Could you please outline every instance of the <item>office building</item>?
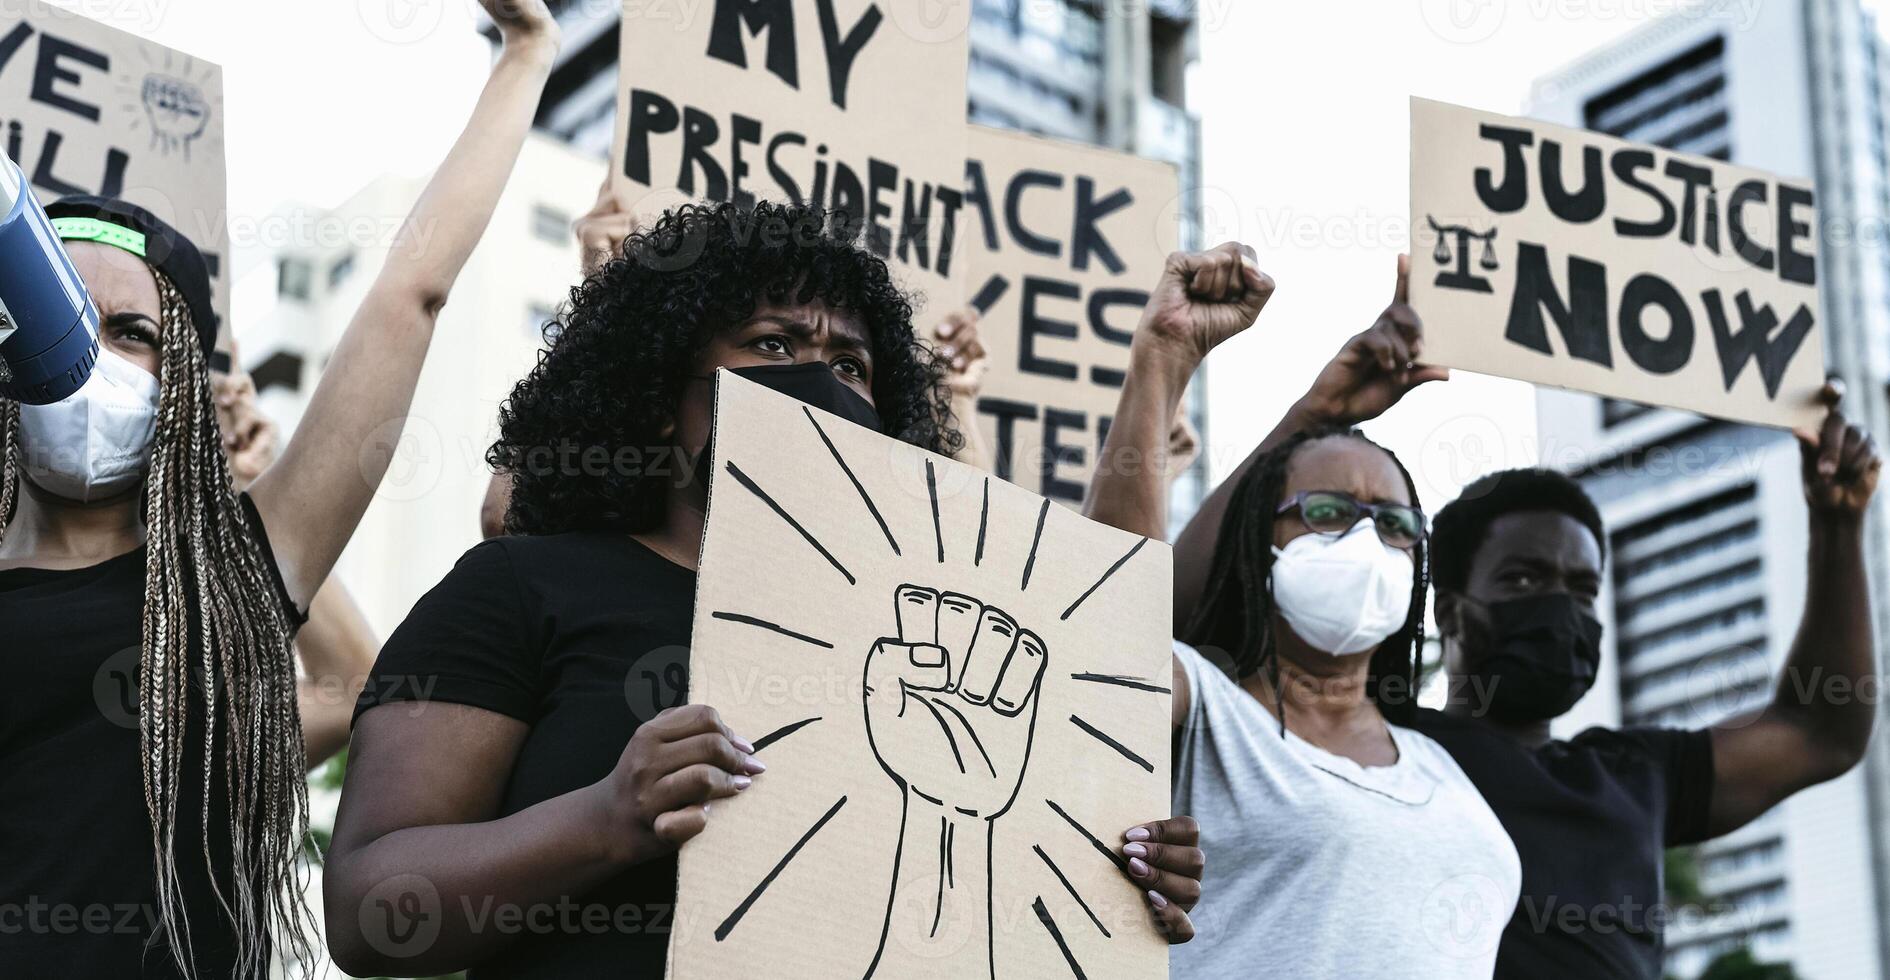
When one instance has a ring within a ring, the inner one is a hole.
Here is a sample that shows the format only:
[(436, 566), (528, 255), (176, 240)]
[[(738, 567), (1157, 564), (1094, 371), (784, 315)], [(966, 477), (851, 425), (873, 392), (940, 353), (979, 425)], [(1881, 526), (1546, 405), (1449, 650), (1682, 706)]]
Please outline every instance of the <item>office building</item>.
[[(1564, 736), (1590, 723), (1705, 727), (1768, 702), (1804, 606), (1807, 535), (1797, 447), (1789, 433), (1719, 422), (1686, 413), (1544, 389), (1539, 395), (1540, 455), (1578, 478), (1597, 500), (1610, 529), (1611, 572), (1602, 602), (1608, 637), (1601, 680), (1572, 716)], [(1855, 0), (1797, 0), (1757, 5), (1712, 5), (1652, 22), (1619, 41), (1539, 80), (1524, 114), (1816, 181), (1821, 227), (1819, 274), (1827, 363), (1850, 382), (1846, 411), (1878, 433), (1886, 429), (1884, 382), (1890, 375), (1890, 255), (1882, 238), (1887, 197), (1883, 117), (1883, 44)], [(1863, 767), (1795, 797), (1752, 825), (1701, 847), (1691, 856), (1708, 902), (1701, 909), (1676, 909), (1667, 934), (1669, 975), (1691, 979), (1717, 955), (1745, 945), (1761, 960), (1789, 963), (1804, 980), (1847, 980), (1890, 976), (1886, 849), (1890, 847), (1890, 750), (1879, 744)], [(1890, 581), (1882, 507), (1871, 523), (1869, 560), (1879, 588)]]

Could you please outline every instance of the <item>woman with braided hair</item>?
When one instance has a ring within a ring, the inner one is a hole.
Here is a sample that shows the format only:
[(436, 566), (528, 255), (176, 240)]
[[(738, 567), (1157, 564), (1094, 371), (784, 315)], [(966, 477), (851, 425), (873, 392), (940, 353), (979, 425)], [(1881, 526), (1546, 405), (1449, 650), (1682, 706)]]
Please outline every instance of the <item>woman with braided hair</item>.
[[(1441, 745), (1413, 728), (1426, 601), (1426, 526), (1414, 482), (1394, 455), (1347, 426), (1290, 428), (1262, 446), (1217, 495), (1219, 533), (1197, 603), (1180, 619), (1173, 667), (1174, 807), (1201, 820), (1203, 851), (1227, 872), (1207, 881), (1202, 896), (1217, 909), (1240, 909), (1205, 940), (1176, 950), (1170, 961), (1176, 978), (1250, 976), (1257, 971), (1288, 977), (1410, 976), (1438, 980), (1487, 980), (1494, 969), (1497, 940), (1521, 889), (1521, 867), (1514, 845), (1476, 788)], [(1138, 534), (1165, 533), (1164, 438), (1187, 381), (1210, 350), (1234, 333), (1147, 331), (1133, 338), (1131, 368), (1088, 500), (1088, 515)], [(1405, 303), (1402, 267), (1398, 293), (1370, 339), (1384, 343), (1415, 317)], [(1399, 347), (1400, 384), (1412, 383), (1409, 347)], [(1290, 964), (1273, 959), (1272, 950), (1289, 950)]]
[(490, 217), (526, 133), (557, 47), (558, 31), (541, 1), (486, 0), (505, 45), (467, 127), (409, 217), (279, 461), (238, 495), (223, 451), (208, 369), (216, 328), (204, 258), (187, 238), (149, 213), (120, 201), (68, 197), (47, 210), (100, 314), (100, 352), (92, 378), (72, 397), (48, 407), (0, 402), (0, 663), (10, 683), (0, 689), (0, 893), (6, 928), (0, 928), (0, 977), (266, 977), (277, 950), (293, 966), (313, 962), (298, 863), (306, 831), (305, 756), (290, 639), (372, 498), (397, 442), (441, 307)]

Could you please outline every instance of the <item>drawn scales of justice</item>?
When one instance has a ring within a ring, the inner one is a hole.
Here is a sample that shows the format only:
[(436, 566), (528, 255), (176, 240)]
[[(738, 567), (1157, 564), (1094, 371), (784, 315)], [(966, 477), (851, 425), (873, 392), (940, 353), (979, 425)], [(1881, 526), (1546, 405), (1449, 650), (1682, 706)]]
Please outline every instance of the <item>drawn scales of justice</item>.
[[(1446, 288), (1487, 293), (1494, 292), (1489, 280), (1470, 271), (1471, 240), (1483, 242), (1478, 264), (1482, 270), (1493, 271), (1500, 267), (1493, 245), (1497, 232), (1495, 227), (1481, 233), (1467, 226), (1456, 224), (1439, 224), (1433, 216), (1426, 214), (1426, 220), (1437, 239), (1432, 255), (1435, 263), (1444, 269), (1435, 278), (1435, 285)], [(1455, 237), (1455, 269), (1450, 268), (1454, 253), (1448, 240), (1451, 235)]]
[[(1015, 806), (1037, 732), (1038, 693), (1055, 654), (1038, 635), (1000, 609), (965, 595), (906, 583), (891, 595), (897, 635), (878, 639), (866, 657), (862, 687), (868, 743), (882, 770), (909, 795), (939, 808), (986, 824), (980, 865), (988, 862), (991, 827)], [(929, 457), (924, 464), (930, 508), (929, 547), (908, 556), (883, 512), (813, 412), (803, 406), (800, 412), (876, 525), (890, 553), (915, 565), (913, 579), (924, 579), (924, 566), (946, 562), (947, 522), (941, 518), (936, 467)], [(772, 885), (850, 800), (842, 794), (784, 853), (713, 931), (716, 942), (727, 941)], [(853, 588), (862, 584), (852, 571), (756, 478), (731, 459), (721, 465), (728, 478), (788, 526)], [(948, 888), (962, 873), (956, 824), (940, 821), (936, 896), (931, 896), (931, 935), (937, 936)], [(761, 610), (713, 609), (710, 618), (758, 629), (824, 650), (835, 650), (834, 643), (780, 623), (792, 617)], [(1044, 807), (1102, 858), (1125, 870), (1127, 862), (1058, 801), (1047, 798), (1024, 804)], [(1162, 695), (1171, 694), (1165, 679), (1071, 671), (1070, 680)], [(1030, 848), (1106, 940), (1113, 932), (1040, 843)], [(1153, 775), (1155, 764), (1092, 722), (1072, 712), (1066, 723)], [(1144, 536), (1070, 600), (1058, 618), (1067, 621), (1149, 542)], [(1055, 920), (1040, 893), (1030, 907), (1076, 976), (1087, 975), (1061, 925)], [(1029, 552), (1019, 572), (1020, 593), (1029, 589), (1052, 502), (1042, 499), (1036, 513)], [(991, 527), (991, 476), (982, 474), (982, 494), (972, 562), (982, 568)], [(894, 857), (893, 890), (866, 978), (881, 969), (902, 877)], [(787, 724), (754, 741), (755, 753), (822, 720), (818, 715)], [(1000, 974), (990, 928), (992, 879), (987, 876), (982, 901), (990, 972)]]

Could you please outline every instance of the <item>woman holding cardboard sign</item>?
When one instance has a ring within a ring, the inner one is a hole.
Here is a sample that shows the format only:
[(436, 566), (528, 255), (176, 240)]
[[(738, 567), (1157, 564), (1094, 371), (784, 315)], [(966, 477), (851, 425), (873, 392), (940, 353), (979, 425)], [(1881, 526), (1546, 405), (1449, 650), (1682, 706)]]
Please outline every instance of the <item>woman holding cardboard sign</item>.
[[(1244, 977), (1281, 950), (1293, 957), (1290, 976), (1402, 976), (1487, 980), (1494, 967), (1498, 936), (1520, 890), (1520, 863), (1508, 835), (1461, 769), (1437, 743), (1412, 728), (1424, 610), (1426, 525), (1412, 480), (1394, 456), (1347, 427), (1323, 426), (1288, 432), (1250, 460), (1212, 501), (1220, 536), (1195, 615), (1176, 622), (1193, 646), (1177, 642), (1174, 663), (1175, 805), (1203, 818), (1203, 849), (1238, 870), (1214, 878), (1208, 895), (1247, 914), (1205, 942), (1175, 951), (1177, 977)], [(1231, 332), (1176, 334), (1144, 326), (1134, 340), (1132, 367), (1091, 493), (1090, 516), (1138, 533), (1161, 534), (1166, 525), (1160, 466), (1111, 466), (1110, 461), (1159, 457), (1184, 384), (1207, 353)], [(1391, 402), (1438, 373), (1413, 367), (1416, 318), (1404, 304), (1402, 272), (1393, 305), (1343, 356), (1389, 369), (1371, 386), (1354, 386), (1336, 395), (1361, 402)], [(1177, 567), (1177, 590), (1193, 587)]]
[(290, 444), (239, 496), (224, 452), (209, 375), (216, 325), (204, 256), (190, 240), (149, 213), (120, 201), (70, 197), (47, 210), (102, 318), (98, 365), (83, 389), (55, 405), (0, 404), (0, 657), (11, 682), (0, 693), (0, 892), (20, 916), (0, 927), (0, 975), (11, 977), (266, 977), (278, 942), (287, 961), (312, 962), (300, 867), (307, 812), (292, 635), (376, 492), (415, 388), (441, 307), (497, 204), (547, 78), (559, 34), (542, 3), (487, 2), (505, 44), (469, 124), (402, 229), (425, 231), (424, 249), (403, 234), (362, 303)]
[[(911, 306), (877, 256), (834, 233), (831, 215), (811, 207), (768, 204), (679, 207), (638, 232), (577, 289), (536, 369), (512, 393), (490, 458), (512, 478), (506, 537), (480, 544), (422, 601), (385, 647), (356, 719), (353, 753), (328, 865), (326, 905), (335, 960), (354, 974), (424, 974), (471, 968), (474, 977), (661, 976), (672, 928), (678, 847), (702, 832), (719, 801), (768, 778), (765, 733), (731, 731), (710, 706), (685, 704), (698, 556), (704, 529), (714, 372), (721, 367), (871, 429), (938, 452), (956, 448), (943, 364), (914, 334)], [(1122, 857), (1158, 923), (1179, 941), (1188, 937), (1201, 863), (1190, 822), (1181, 817), (1132, 829)], [(561, 446), (602, 452), (603, 468), (559, 466)]]

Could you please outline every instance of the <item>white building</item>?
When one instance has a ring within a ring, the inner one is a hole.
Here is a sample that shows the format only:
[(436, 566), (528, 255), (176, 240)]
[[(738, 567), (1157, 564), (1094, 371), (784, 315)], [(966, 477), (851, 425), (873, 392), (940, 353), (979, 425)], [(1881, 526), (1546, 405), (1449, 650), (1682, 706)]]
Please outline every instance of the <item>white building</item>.
[[(602, 161), (541, 135), (529, 137), (487, 232), (466, 266), (441, 317), (395, 461), (337, 569), (383, 638), (397, 626), (417, 599), (441, 579), (463, 552), (479, 541), (478, 515), (489, 476), (483, 456), (496, 434), (497, 406), (534, 364), (542, 328), (579, 278), (579, 253), (570, 225), (594, 200), (605, 169)], [(330, 212), (285, 211), (266, 226), (285, 232), (286, 243), (269, 249), (264, 262), (250, 256), (258, 291), (273, 278), (276, 301), (266, 314), (237, 326), (241, 358), (257, 379), (263, 408), (288, 431), (295, 425), (331, 353), (386, 258), (394, 233), (424, 187), (425, 177), (382, 176)]]
[[(1592, 723), (1704, 726), (1762, 703), (1771, 693), (1803, 609), (1807, 536), (1796, 445), (1787, 433), (1707, 420), (1694, 415), (1544, 389), (1538, 397), (1542, 459), (1575, 475), (1599, 502), (1610, 529), (1611, 576), (1603, 603), (1608, 638), (1601, 680), (1568, 720), (1566, 735)], [(1712, 12), (1658, 20), (1614, 44), (1539, 80), (1526, 114), (1816, 181), (1822, 227), (1820, 272), (1827, 363), (1850, 382), (1846, 410), (1882, 437), (1887, 427), (1883, 385), (1890, 372), (1890, 257), (1883, 240), (1886, 186), (1880, 46), (1874, 27), (1853, 0), (1791, 0), (1757, 5), (1709, 5)], [(1692, 978), (1717, 954), (1744, 944), (1761, 960), (1788, 962), (1807, 980), (1890, 977), (1890, 907), (1890, 749), (1881, 737), (1864, 766), (1834, 782), (1799, 795), (1747, 828), (1699, 848), (1696, 858), (1709, 913), (1684, 915), (1668, 930), (1669, 974)], [(1881, 505), (1871, 532), (1871, 562), (1879, 593), (1889, 580)], [(1879, 636), (1890, 636), (1890, 604), (1879, 600)]]

